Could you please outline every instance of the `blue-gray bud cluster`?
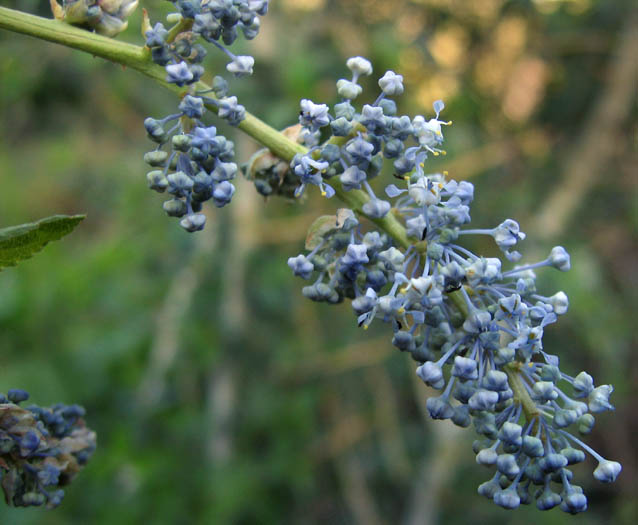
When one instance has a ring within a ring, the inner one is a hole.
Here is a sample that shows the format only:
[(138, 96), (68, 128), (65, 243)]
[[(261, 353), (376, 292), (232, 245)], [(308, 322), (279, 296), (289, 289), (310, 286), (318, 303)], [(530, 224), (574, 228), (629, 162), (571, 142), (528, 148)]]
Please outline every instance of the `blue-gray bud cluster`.
[[(159, 148), (146, 154), (144, 160), (154, 169), (146, 175), (149, 188), (161, 193), (166, 191), (172, 195), (171, 199), (164, 202), (163, 208), (169, 216), (181, 218), (180, 224), (186, 231), (193, 232), (203, 229), (206, 219), (205, 215), (201, 213), (202, 203), (212, 199), (216, 207), (222, 207), (230, 202), (235, 191), (235, 187), (230, 181), (235, 178), (238, 168), (234, 161), (234, 143), (218, 133), (214, 126), (207, 126), (200, 120), (203, 100), (187, 94), (180, 105), (181, 113), (169, 116), (160, 121), (150, 118), (146, 119), (145, 124), (149, 137), (159, 143)], [(170, 121), (178, 121), (168, 131), (164, 131), (164, 126)], [(163, 150), (162, 146), (170, 143), (169, 152)]]
[(57, 404), (49, 408), (31, 405), (24, 408), (19, 404), (29, 399), (29, 394), (21, 389), (9, 390), (6, 396), (0, 392), (0, 482), (7, 504), (14, 506), (37, 506), (44, 505), (48, 508), (53, 508), (59, 505), (65, 495), (62, 487), (70, 483), (75, 476), (85, 465), (96, 447), (96, 434), (86, 427), (83, 417), (86, 413), (81, 406)]
[[(252, 57), (234, 55), (218, 41), (231, 45), (241, 30), (246, 38), (251, 39), (257, 35), (259, 27), (259, 16), (267, 13), (268, 0), (178, 0), (173, 2), (179, 13), (168, 16), (181, 30), (174, 35), (159, 22), (145, 31), (146, 43), (155, 62), (165, 67), (166, 81), (188, 89), (178, 106), (178, 112), (159, 119), (147, 118), (144, 124), (149, 137), (158, 147), (145, 155), (144, 160), (154, 169), (147, 174), (148, 185), (153, 191), (170, 193), (172, 198), (164, 202), (163, 207), (168, 216), (181, 218), (180, 224), (188, 233), (204, 229), (206, 218), (201, 211), (203, 202), (210, 200), (219, 208), (230, 202), (235, 192), (232, 182), (238, 169), (234, 161), (234, 144), (219, 133), (214, 126), (207, 126), (203, 121), (207, 105), (214, 106), (219, 117), (236, 127), (245, 117), (245, 109), (234, 96), (228, 96), (228, 84), (222, 77), (216, 76), (209, 91), (196, 91), (195, 86), (205, 71), (201, 64), (206, 54), (205, 48), (196, 41), (200, 38), (223, 51), (231, 60), (226, 69), (236, 76), (251, 75), (254, 62)], [(213, 93), (214, 97), (205, 95)]]
[[(440, 100), (435, 103), (435, 117), (426, 121), (421, 115), (412, 119), (406, 115), (398, 116), (396, 104), (390, 97), (403, 93), (403, 77), (389, 70), (377, 81), (381, 91), (373, 104), (364, 104), (359, 110), (352, 103), (363, 91), (358, 82), (359, 77), (372, 74), (372, 64), (362, 57), (353, 57), (346, 62), (352, 74), (351, 79), (340, 79), (337, 83), (337, 91), (343, 101), (334, 105), (331, 112), (328, 106), (305, 99), (301, 101), (299, 122), (303, 128), (303, 143), (310, 148), (308, 154), (295, 156), (290, 166), (300, 182), (296, 196), (301, 195), (309, 183), (318, 186), (323, 196), (330, 198), (334, 194), (334, 190), (327, 181), (337, 176), (345, 191), (364, 188), (370, 197), (363, 211), (368, 217), (382, 218), (390, 211), (390, 202), (377, 197), (368, 182), (380, 172), (385, 159), (391, 159), (399, 177), (413, 171), (423, 174), (421, 163), (430, 155), (446, 154), (440, 147), (443, 140), (441, 126), (452, 124), (438, 119), (444, 107)], [(343, 144), (339, 146), (333, 141), (318, 145), (323, 132), (343, 140)]]
[(251, 75), (255, 59), (249, 56), (238, 56), (229, 51), (226, 46), (233, 44), (241, 30), (246, 39), (254, 39), (259, 32), (260, 22), (259, 16), (267, 13), (269, 0), (171, 0), (178, 13), (168, 16), (171, 21), (175, 20), (179, 23), (186, 22), (183, 31), (169, 39), (170, 32), (160, 23), (145, 31), (146, 45), (151, 49), (153, 60), (163, 66), (180, 66), (167, 69), (167, 81), (181, 86), (196, 82), (204, 71), (200, 64), (206, 54), (204, 48), (195, 42), (200, 38), (205, 42), (212, 44), (227, 55), (230, 61), (227, 65), (227, 70), (237, 76)]
[[(403, 91), (397, 75), (390, 71), (378, 82), (383, 91), (376, 103), (357, 114), (346, 100), (335, 115), (350, 126), (344, 146), (329, 144), (311, 146), (319, 154), (296, 157), (291, 165), (303, 185), (314, 184), (329, 196), (327, 178), (341, 166), (339, 177), (345, 190), (367, 185), (367, 179), (379, 173), (374, 158), (391, 158), (401, 183), (388, 185), (384, 191), (392, 203), (378, 199), (369, 188), (370, 199), (361, 211), (370, 218), (383, 217), (392, 207), (395, 215), (405, 226), (410, 245), (406, 246), (375, 230), (364, 232), (351, 210), (339, 210), (336, 216), (319, 218), (310, 228), (306, 244), (309, 253), (290, 258), (287, 263), (296, 276), (313, 282), (302, 291), (311, 300), (335, 303), (350, 297), (359, 327), (367, 328), (376, 318), (392, 326), (392, 345), (409, 353), (419, 364), (415, 373), (429, 386), (441, 393), (427, 400), (427, 409), (433, 419), (449, 419), (461, 428), (472, 425), (483, 438), (474, 444), (478, 463), (497, 468), (493, 479), (479, 486), (479, 492), (508, 510), (533, 501), (541, 511), (557, 506), (569, 513), (585, 511), (588, 502), (580, 487), (572, 483), (570, 465), (583, 461), (586, 452), (599, 462), (593, 476), (601, 482), (614, 482), (621, 470), (621, 464), (607, 460), (573, 434), (589, 434), (594, 423), (594, 414), (613, 409), (609, 401), (612, 385), (595, 386), (592, 377), (583, 371), (573, 378), (559, 370), (559, 358), (543, 348), (543, 330), (568, 311), (568, 296), (562, 291), (547, 297), (537, 290), (535, 270), (546, 267), (568, 272), (571, 262), (567, 251), (558, 245), (541, 261), (504, 269), (500, 258), (479, 256), (460, 243), (466, 235), (490, 235), (510, 263), (522, 258), (513, 248), (526, 237), (512, 218), (491, 229), (469, 229), (473, 184), (449, 180), (442, 173), (426, 174), (424, 169), (426, 157), (442, 153), (441, 101), (434, 102), (435, 119), (393, 117), (380, 105), (386, 95)], [(310, 136), (335, 122), (325, 106), (303, 100), (300, 121)], [(371, 72), (363, 59), (355, 58), (357, 71)], [(342, 83), (342, 96), (358, 91)], [(397, 155), (387, 155), (389, 143)], [(417, 145), (404, 145), (411, 138)]]

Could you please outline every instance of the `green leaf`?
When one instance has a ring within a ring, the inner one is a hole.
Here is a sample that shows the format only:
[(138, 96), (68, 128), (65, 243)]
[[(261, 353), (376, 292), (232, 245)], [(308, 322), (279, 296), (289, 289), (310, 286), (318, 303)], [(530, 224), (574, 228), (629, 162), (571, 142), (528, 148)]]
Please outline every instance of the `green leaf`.
[(64, 215), (56, 215), (34, 222), (0, 229), (0, 269), (10, 266), (15, 266), (18, 262), (30, 258), (36, 253), (42, 250), (47, 243), (60, 239), (71, 232), (85, 217), (85, 215), (68, 216)]

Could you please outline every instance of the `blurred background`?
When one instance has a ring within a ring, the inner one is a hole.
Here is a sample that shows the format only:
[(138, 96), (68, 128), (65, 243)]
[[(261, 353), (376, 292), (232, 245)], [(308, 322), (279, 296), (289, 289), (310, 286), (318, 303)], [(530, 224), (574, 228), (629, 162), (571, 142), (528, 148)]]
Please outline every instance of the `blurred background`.
[[(176, 98), (139, 74), (81, 53), (16, 34), (0, 31), (0, 227), (61, 213), (89, 215), (71, 235), (30, 261), (0, 273), (0, 391), (24, 387), (38, 404), (79, 403), (86, 407), (88, 424), (98, 432), (98, 449), (57, 510), (0, 508), (0, 522), (9, 524), (118, 523), (252, 523), (406, 524), (469, 523), (573, 523), (575, 519), (556, 509), (541, 515), (533, 505), (509, 513), (478, 495), (475, 488), (492, 475), (474, 462), (472, 431), (427, 419), (424, 402), (431, 393), (414, 375), (415, 363), (392, 347), (387, 325), (360, 332), (348, 304), (331, 307), (306, 301), (284, 261), (302, 251), (305, 230), (317, 215), (331, 212), (336, 204), (311, 191), (304, 205), (259, 197), (250, 183), (238, 181), (238, 194), (230, 207), (206, 210), (209, 220), (205, 232), (189, 236), (161, 210), (162, 197), (147, 190), (142, 153), (153, 148), (141, 125), (145, 116), (162, 117), (176, 108)], [(636, 350), (638, 180), (636, 138), (637, 21), (635, 3), (616, 0), (274, 0), (258, 39), (237, 48), (256, 57), (255, 76), (230, 85), (248, 109), (279, 129), (296, 122), (299, 98), (336, 103), (334, 82), (346, 74), (345, 59), (356, 54), (371, 58), (376, 71), (361, 99), (376, 99), (376, 79), (388, 68), (405, 75), (406, 94), (398, 100), (400, 113), (430, 115), (433, 100), (445, 99), (447, 158), (429, 165), (476, 184), (473, 225), (489, 228), (512, 216), (529, 236), (520, 248), (527, 260), (538, 260), (558, 243), (573, 255), (570, 273), (540, 272), (541, 286), (551, 293), (562, 288), (571, 298), (570, 313), (547, 331), (545, 347), (561, 355), (563, 371), (574, 375), (585, 368), (598, 383), (613, 383), (616, 413), (601, 414), (590, 440), (596, 450), (625, 467), (617, 483), (608, 487), (592, 479), (593, 460), (575, 468), (576, 479), (588, 495), (590, 510), (577, 518), (580, 524), (635, 523), (638, 360)], [(49, 17), (47, 3), (35, 0), (2, 0), (2, 5)], [(220, 125), (235, 141), (239, 159), (247, 160), (258, 145)], [(155, 23), (169, 11), (170, 2), (141, 0)], [(120, 39), (141, 43), (139, 11)], [(209, 71), (223, 71), (224, 59), (211, 52)], [(474, 245), (484, 255), (497, 255), (494, 244)]]

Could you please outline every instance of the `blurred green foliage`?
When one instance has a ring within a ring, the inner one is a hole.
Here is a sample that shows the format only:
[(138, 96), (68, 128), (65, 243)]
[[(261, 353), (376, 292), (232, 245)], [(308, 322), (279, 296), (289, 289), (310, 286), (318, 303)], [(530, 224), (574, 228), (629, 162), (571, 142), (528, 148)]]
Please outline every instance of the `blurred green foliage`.
[[(209, 227), (201, 234), (189, 235), (162, 214), (161, 201), (146, 189), (142, 153), (150, 148), (141, 123), (146, 115), (161, 116), (176, 104), (172, 96), (136, 73), (65, 48), (4, 32), (0, 34), (0, 227), (59, 213), (89, 215), (71, 236), (50, 246), (36, 258), (0, 274), (0, 391), (24, 387), (38, 404), (79, 402), (87, 408), (89, 425), (98, 432), (98, 450), (56, 511), (0, 508), (1, 523), (467, 523), (469, 512), (473, 523), (566, 523), (573, 519), (557, 510), (541, 515), (533, 507), (507, 513), (476, 494), (476, 487), (490, 474), (474, 463), (470, 431), (460, 432), (424, 417), (423, 403), (430, 392), (414, 380), (414, 365), (392, 348), (386, 326), (360, 333), (346, 304), (333, 308), (305, 302), (284, 261), (302, 250), (304, 231), (316, 215), (332, 211), (334, 204), (311, 196), (304, 206), (259, 198), (249, 184), (239, 185), (239, 198), (224, 210), (209, 210)], [(571, 298), (571, 312), (546, 334), (546, 348), (561, 355), (566, 372), (587, 369), (598, 383), (614, 383), (616, 413), (603, 416), (591, 439), (596, 449), (625, 466), (618, 483), (604, 487), (591, 478), (592, 463), (574, 469), (588, 495), (590, 509), (578, 523), (636, 523), (636, 421), (633, 407), (638, 379), (636, 352), (636, 222), (635, 77), (627, 90), (621, 46), (636, 19), (630, 2), (594, 0), (356, 0), (282, 0), (274, 3), (256, 42), (239, 44), (258, 61), (254, 78), (230, 84), (248, 109), (279, 128), (295, 122), (299, 98), (335, 102), (334, 81), (345, 74), (344, 59), (358, 53), (371, 59), (379, 76), (388, 67), (405, 75), (406, 89), (399, 111), (429, 114), (432, 101), (443, 97), (455, 125), (446, 133), (449, 156), (431, 165), (458, 178), (472, 177), (477, 188), (473, 221), (488, 226), (513, 216), (530, 235), (522, 248), (529, 260), (562, 243), (572, 254), (572, 272), (541, 275), (548, 290), (563, 289)], [(2, 4), (48, 17), (46, 2), (3, 0)], [(167, 12), (168, 2), (144, 1), (154, 22)], [(246, 160), (258, 146), (235, 134), (240, 157)], [(140, 13), (120, 38), (139, 43)], [(611, 98), (622, 106), (598, 115), (601, 105)], [(213, 55), (209, 71), (222, 70), (223, 60)], [(488, 243), (474, 247), (488, 255), (497, 251)], [(566, 212), (546, 214), (548, 202)], [(367, 98), (377, 96), (371, 80)]]

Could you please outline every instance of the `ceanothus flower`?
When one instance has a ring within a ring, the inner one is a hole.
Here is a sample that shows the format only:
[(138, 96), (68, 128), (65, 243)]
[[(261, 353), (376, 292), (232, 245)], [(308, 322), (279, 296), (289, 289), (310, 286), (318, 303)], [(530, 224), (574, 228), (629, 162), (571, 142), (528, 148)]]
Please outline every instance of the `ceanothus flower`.
[(177, 86), (181, 87), (189, 83), (193, 80), (194, 76), (190, 69), (188, 65), (184, 60), (176, 64), (167, 65), (165, 69), (167, 74), (166, 79), (167, 82), (176, 84)]
[(347, 59), (346, 65), (352, 72), (355, 76), (365, 75), (367, 76), (371, 74), (373, 70), (371, 62), (363, 57), (358, 56)]
[(386, 201), (375, 198), (366, 202), (362, 207), (363, 213), (369, 217), (374, 218), (383, 218), (390, 211), (391, 207), (390, 203)]
[[(303, 184), (320, 184), (337, 176), (344, 191), (365, 190), (357, 195), (357, 211), (373, 219), (369, 232), (364, 224), (341, 231), (338, 219), (320, 222), (321, 240), (305, 259), (291, 258), (289, 263), (300, 277), (317, 281), (302, 290), (307, 298), (333, 304), (350, 297), (358, 325), (365, 330), (376, 319), (392, 328), (391, 344), (417, 361), (416, 374), (429, 386), (442, 392), (426, 402), (428, 412), (433, 419), (449, 419), (458, 426), (472, 426), (481, 438), (474, 443), (478, 463), (497, 469), (492, 479), (480, 485), (477, 491), (508, 510), (536, 500), (537, 509), (546, 510), (558, 506), (567, 513), (582, 512), (588, 505), (581, 488), (573, 484), (569, 466), (584, 461), (586, 452), (600, 463), (593, 476), (604, 482), (615, 480), (621, 471), (620, 464), (605, 459), (571, 433), (589, 434), (595, 422), (594, 414), (614, 408), (610, 403), (611, 385), (596, 386), (590, 376), (584, 372), (573, 378), (560, 370), (558, 357), (543, 350), (544, 328), (568, 310), (568, 297), (562, 292), (542, 296), (537, 289), (535, 269), (553, 267), (566, 272), (571, 264), (566, 250), (556, 246), (547, 259), (514, 267), (504, 266), (522, 256), (511, 249), (526, 237), (515, 220), (507, 219), (496, 227), (467, 229), (475, 189), (471, 183), (446, 180), (447, 173), (427, 173), (427, 156), (444, 154), (442, 126), (452, 124), (438, 119), (444, 107), (442, 100), (433, 102), (435, 117), (396, 115), (396, 105), (384, 98), (404, 90), (400, 77), (389, 71), (379, 82), (383, 92), (374, 103), (358, 108), (348, 99), (334, 105), (334, 121), (327, 106), (303, 100), (301, 121), (306, 146), (312, 144), (308, 155), (298, 155), (290, 165)], [(498, 257), (481, 257), (462, 244), (466, 235), (490, 235), (504, 254), (504, 263)], [(370, 184), (384, 158), (392, 160), (395, 181), (384, 188), (389, 201), (380, 201)], [(357, 76), (371, 72), (366, 62), (356, 58), (348, 62), (354, 79), (340, 79), (338, 90), (345, 99), (358, 91)], [(319, 144), (327, 132), (341, 139)]]
[(363, 89), (361, 86), (352, 81), (345, 79), (340, 79), (337, 83), (337, 91), (340, 96), (346, 99), (350, 99), (351, 100), (357, 98), (361, 93)]
[(361, 188), (361, 183), (366, 180), (366, 174), (364, 171), (353, 165), (348, 167), (340, 176), (339, 178), (343, 186), (344, 190), (359, 189)]
[(203, 230), (206, 222), (206, 216), (200, 213), (188, 215), (181, 220), (179, 225), (187, 231), (192, 232)]
[(238, 104), (237, 97), (233, 96), (226, 97), (219, 100), (218, 116), (227, 121), (230, 125), (237, 126), (245, 117), (245, 109), (243, 105)]
[(403, 85), (403, 76), (389, 70), (384, 75), (378, 82), (379, 87), (382, 89), (383, 93), (387, 96), (393, 96), (402, 94), (404, 90)]
[(379, 128), (385, 125), (383, 110), (380, 106), (371, 106), (367, 104), (364, 105), (362, 110), (360, 122), (366, 127), (368, 131), (373, 132)]
[(314, 270), (314, 265), (303, 255), (301, 254), (296, 257), (292, 257), (288, 259), (288, 265), (292, 270), (295, 275), (307, 280), (311, 277), (312, 273)]
[(372, 153), (374, 149), (373, 145), (365, 140), (361, 135), (359, 135), (347, 143), (345, 150), (352, 162), (361, 168), (365, 170), (372, 159)]
[(60, 505), (65, 491), (57, 488), (62, 485), (67, 485), (86, 464), (96, 447), (96, 434), (85, 426), (85, 410), (78, 405), (64, 405), (59, 403), (49, 407), (43, 407), (33, 404), (27, 407), (18, 406), (29, 398), (29, 393), (20, 389), (10, 389), (6, 396), (0, 392), (0, 460), (2, 480), (1, 487), (4, 493), (7, 504), (13, 506), (36, 506), (45, 505), (48, 510)]
[(252, 75), (253, 71), (254, 62), (254, 58), (250, 56), (234, 56), (231, 62), (227, 64), (226, 69), (237, 77), (248, 75)]
[(301, 125), (308, 128), (313, 131), (315, 131), (329, 124), (331, 120), (330, 116), (328, 113), (328, 106), (324, 104), (315, 104), (311, 101), (307, 99), (303, 99), (300, 104), (301, 110), (299, 120)]
[(196, 127), (193, 131), (191, 145), (201, 150), (205, 155), (209, 155), (212, 149), (218, 146), (218, 139), (216, 135), (216, 126), (211, 126), (206, 128)]
[(146, 41), (145, 45), (150, 48), (163, 46), (168, 35), (168, 31), (164, 27), (162, 23), (156, 23), (153, 28), (145, 32)]
[(231, 182), (225, 181), (220, 182), (222, 183), (217, 184), (212, 194), (212, 198), (214, 203), (216, 207), (222, 207), (230, 202), (235, 192), (235, 188)]
[(370, 261), (367, 254), (367, 246), (364, 244), (349, 244), (346, 253), (342, 259), (341, 258), (343, 264), (349, 267), (359, 267)]
[(564, 248), (560, 246), (555, 246), (557, 247), (552, 248), (548, 261), (550, 265), (562, 271), (568, 271), (570, 268), (570, 256)]
[(201, 118), (203, 115), (205, 110), (204, 107), (204, 102), (202, 98), (193, 96), (187, 94), (182, 100), (179, 105), (179, 108), (182, 114), (190, 118), (197, 119)]

